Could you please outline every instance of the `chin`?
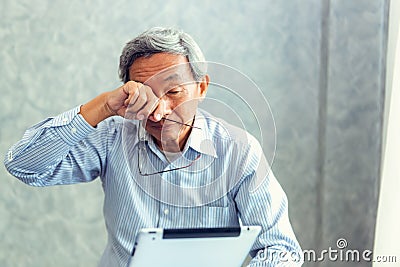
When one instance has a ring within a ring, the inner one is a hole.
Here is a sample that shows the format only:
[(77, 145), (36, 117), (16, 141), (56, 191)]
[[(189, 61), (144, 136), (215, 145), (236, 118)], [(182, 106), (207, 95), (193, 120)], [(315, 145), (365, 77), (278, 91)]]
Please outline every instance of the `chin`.
[(161, 142), (171, 141), (179, 139), (179, 136), (178, 136), (176, 131), (165, 131), (165, 130), (161, 132), (157, 131), (157, 132), (152, 131), (148, 131), (150, 135), (154, 137), (156, 139)]

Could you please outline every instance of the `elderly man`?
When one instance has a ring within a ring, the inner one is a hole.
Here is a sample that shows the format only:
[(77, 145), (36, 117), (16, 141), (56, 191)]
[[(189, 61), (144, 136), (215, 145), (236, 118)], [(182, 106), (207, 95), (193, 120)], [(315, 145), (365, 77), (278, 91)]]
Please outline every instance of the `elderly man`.
[[(120, 76), (124, 84), (115, 90), (101, 94), (87, 103), (54, 117), (43, 121), (27, 130), (22, 139), (9, 150), (5, 160), (6, 167), (10, 173), (25, 183), (34, 186), (45, 186), (88, 182), (100, 177), (105, 195), (104, 204), (104, 216), (108, 234), (108, 243), (98, 266), (126, 266), (133, 248), (136, 235), (141, 228), (155, 227), (172, 228), (226, 227), (239, 226), (239, 218), (243, 225), (261, 225), (262, 230), (251, 250), (251, 266), (269, 266), (279, 262), (277, 255), (300, 255), (301, 251), (289, 222), (286, 196), (271, 171), (259, 170), (265, 167), (265, 160), (259, 143), (246, 132), (219, 120), (198, 108), (198, 103), (205, 97), (209, 82), (202, 53), (198, 46), (188, 34), (175, 29), (153, 28), (141, 34), (126, 45), (120, 58)], [(259, 177), (263, 178), (256, 188), (251, 188)]]

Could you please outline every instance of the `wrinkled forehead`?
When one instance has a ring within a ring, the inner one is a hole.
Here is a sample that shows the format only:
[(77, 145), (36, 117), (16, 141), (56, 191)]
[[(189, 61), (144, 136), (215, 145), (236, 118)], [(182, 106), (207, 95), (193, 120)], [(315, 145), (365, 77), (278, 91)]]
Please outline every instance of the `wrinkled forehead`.
[(152, 76), (145, 81), (143, 83), (153, 88), (154, 89), (158, 88), (161, 90), (167, 90), (170, 88), (175, 87), (180, 85), (191, 84), (195, 82), (189, 63), (183, 63), (174, 65), (164, 69), (157, 73)]

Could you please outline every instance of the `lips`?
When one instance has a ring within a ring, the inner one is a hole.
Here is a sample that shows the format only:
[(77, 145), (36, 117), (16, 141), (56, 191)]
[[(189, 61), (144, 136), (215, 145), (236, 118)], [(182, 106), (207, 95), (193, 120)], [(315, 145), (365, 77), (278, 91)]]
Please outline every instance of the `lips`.
[(164, 130), (172, 128), (172, 127), (176, 125), (172, 123), (163, 123), (165, 122), (160, 123), (156, 123), (152, 122), (153, 123), (148, 123), (147, 125), (152, 128), (155, 129), (160, 130)]

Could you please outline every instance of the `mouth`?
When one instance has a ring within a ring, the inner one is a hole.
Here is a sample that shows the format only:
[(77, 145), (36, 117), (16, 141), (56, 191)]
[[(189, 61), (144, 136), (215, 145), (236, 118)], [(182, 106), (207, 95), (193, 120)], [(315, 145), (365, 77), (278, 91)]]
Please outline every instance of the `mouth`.
[(147, 122), (147, 126), (156, 130), (164, 130), (172, 128), (174, 126), (176, 126), (176, 124), (172, 123), (166, 123), (163, 121), (161, 121), (156, 123), (154, 122)]
[(162, 120), (164, 120), (180, 124), (180, 125), (192, 128), (196, 128), (201, 130), (202, 129), (196, 126), (193, 126), (193, 122), (192, 120), (192, 124), (183, 123), (178, 121), (166, 118), (162, 118)]
[(151, 120), (147, 120), (145, 126), (156, 130), (166, 130), (171, 128), (175, 126), (175, 129), (178, 125), (181, 129), (183, 127), (187, 127), (201, 129), (201, 128), (185, 123), (183, 123), (179, 121), (163, 117), (160, 121), (156, 122), (155, 122)]

